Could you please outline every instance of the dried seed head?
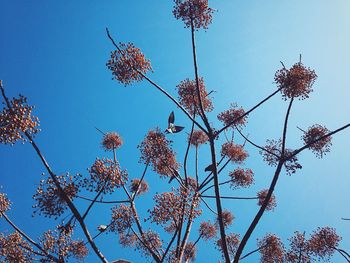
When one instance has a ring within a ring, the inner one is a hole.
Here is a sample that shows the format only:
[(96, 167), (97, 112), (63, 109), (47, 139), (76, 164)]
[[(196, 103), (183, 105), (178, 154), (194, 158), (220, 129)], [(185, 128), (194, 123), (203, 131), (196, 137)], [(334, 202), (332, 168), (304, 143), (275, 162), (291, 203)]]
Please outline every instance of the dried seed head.
[[(262, 206), (266, 198), (267, 198), (268, 190), (263, 190), (257, 193), (258, 201), (258, 205), (261, 206)], [(274, 195), (272, 194), (270, 198), (266, 207), (266, 210), (273, 210), (277, 205), (276, 199)]]
[(315, 153), (317, 157), (322, 158), (326, 153), (330, 151), (330, 148), (332, 144), (331, 140), (333, 140), (331, 136), (326, 137), (314, 143), (311, 142), (313, 142), (319, 139), (329, 133), (329, 131), (326, 127), (316, 124), (312, 126), (303, 134), (302, 139), (304, 140), (305, 144), (313, 143), (308, 147)]
[(114, 132), (109, 132), (111, 133), (106, 133), (103, 138), (102, 143), (102, 147), (107, 151), (112, 151), (118, 148), (122, 145), (123, 142), (121, 136)]

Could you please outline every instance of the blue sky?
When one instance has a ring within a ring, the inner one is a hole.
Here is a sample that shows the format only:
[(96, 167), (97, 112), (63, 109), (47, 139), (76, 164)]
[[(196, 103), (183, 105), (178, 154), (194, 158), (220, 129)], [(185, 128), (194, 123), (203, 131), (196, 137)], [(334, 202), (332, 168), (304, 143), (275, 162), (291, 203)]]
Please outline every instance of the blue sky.
[[(151, 61), (155, 72), (149, 76), (175, 96), (175, 85), (185, 78), (193, 78), (190, 32), (184, 28), (182, 22), (174, 19), (171, 12), (173, 4), (171, 0), (65, 1), (40, 0), (36, 1), (0, 0), (0, 76), (10, 97), (21, 93), (28, 97), (30, 103), (36, 105), (35, 113), (40, 118), (42, 131), (36, 139), (55, 172), (85, 173), (96, 157), (108, 156), (100, 147), (101, 135), (94, 129), (94, 125), (105, 131), (117, 131), (123, 138), (125, 143), (117, 156), (132, 178), (140, 176), (144, 166), (138, 163), (139, 152), (136, 148), (148, 131), (156, 126), (165, 127), (169, 113), (174, 110), (178, 123), (187, 127), (184, 133), (173, 137), (174, 147), (181, 160), (185, 149), (183, 143), (191, 124), (180, 111), (156, 90), (144, 81), (127, 88), (113, 80), (105, 64), (113, 47), (104, 33), (107, 25), (117, 41), (132, 42), (141, 49)], [(307, 128), (316, 122), (325, 125), (331, 130), (349, 122), (350, 106), (349, 102), (350, 34), (350, 2), (345, 0), (245, 1), (222, 0), (209, 2), (217, 11), (208, 31), (198, 31), (197, 38), (199, 71), (205, 80), (207, 89), (217, 91), (213, 96), (215, 110), (209, 116), (212, 123), (220, 127), (215, 116), (235, 101), (247, 109), (276, 89), (272, 79), (282, 60), (287, 67), (295, 64), (301, 54), (306, 65), (316, 70), (318, 77), (310, 99), (297, 102), (292, 110), (288, 139), (289, 148), (302, 146), (301, 133), (295, 126)], [(276, 233), (285, 240), (297, 230), (310, 232), (320, 226), (336, 227), (343, 239), (340, 247), (350, 250), (350, 223), (339, 218), (350, 217), (348, 188), (350, 184), (349, 163), (350, 129), (334, 136), (332, 151), (319, 161), (310, 151), (302, 153), (299, 159), (304, 168), (291, 177), (283, 174), (278, 184), (276, 194), (278, 205), (274, 212), (266, 213), (247, 246), (247, 252), (256, 247), (256, 239), (268, 232)], [(35, 237), (55, 222), (37, 216), (31, 217), (32, 196), (44, 170), (29, 144), (12, 146), (0, 145), (0, 184), (14, 204), (10, 215), (16, 223)], [(282, 123), (287, 105), (278, 95), (250, 116), (246, 131), (252, 140), (263, 145), (266, 139), (278, 138), (282, 131)], [(225, 195), (254, 196), (257, 191), (269, 185), (273, 171), (252, 147), (247, 146), (251, 156), (245, 165), (255, 171), (256, 184), (250, 189), (234, 192), (229, 189), (222, 190)], [(236, 219), (230, 231), (243, 234), (258, 208), (254, 201), (223, 201), (224, 205), (235, 214)], [(108, 259), (126, 258), (136, 262), (144, 262), (136, 251), (119, 249), (117, 236), (110, 235), (97, 240)], [(87, 219), (91, 230), (99, 224), (108, 222), (110, 207), (94, 207), (95, 215)], [(209, 257), (219, 257), (212, 244), (201, 243), (199, 247), (198, 262), (204, 262)], [(153, 192), (169, 191), (167, 183), (151, 172), (147, 175)], [(145, 217), (146, 211), (152, 204), (151, 192), (137, 203)], [(208, 146), (201, 149), (200, 163), (204, 168), (209, 161)], [(0, 230), (8, 229), (4, 222), (0, 221)], [(85, 262), (96, 262), (93, 254)], [(213, 218), (206, 210), (203, 218)], [(190, 238), (194, 239), (198, 236), (195, 230)], [(246, 262), (257, 262), (256, 256)], [(111, 199), (118, 198), (121, 193), (116, 193)], [(334, 256), (334, 263), (341, 260)]]

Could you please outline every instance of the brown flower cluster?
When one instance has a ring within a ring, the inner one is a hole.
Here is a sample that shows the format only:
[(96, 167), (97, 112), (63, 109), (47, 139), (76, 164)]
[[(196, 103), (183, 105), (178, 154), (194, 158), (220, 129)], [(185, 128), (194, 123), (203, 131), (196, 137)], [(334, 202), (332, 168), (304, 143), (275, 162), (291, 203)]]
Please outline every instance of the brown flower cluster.
[(248, 156), (249, 156), (247, 152), (244, 150), (244, 146), (242, 145), (235, 144), (232, 142), (227, 142), (223, 144), (221, 150), (221, 154), (223, 157), (226, 156), (231, 160), (231, 162), (239, 164), (243, 163)]
[(199, 130), (194, 130), (192, 134), (193, 135), (190, 135), (188, 139), (191, 145), (197, 147), (198, 147), (203, 144), (204, 144), (208, 141), (208, 137), (203, 131)]
[(113, 208), (112, 209), (112, 219), (111, 221), (109, 231), (114, 232), (123, 233), (131, 227), (134, 221), (133, 219), (133, 215), (132, 211), (130, 207), (123, 204), (120, 205)]
[(147, 163), (151, 162), (153, 167), (154, 171), (163, 176), (171, 177), (174, 173), (174, 171), (178, 171), (179, 165), (176, 160), (175, 154), (171, 148), (172, 141), (168, 140), (158, 127), (154, 130), (149, 131), (147, 135), (143, 141), (138, 147), (141, 152), (141, 161)]
[(337, 234), (334, 228), (326, 227), (322, 227), (324, 228), (319, 228), (315, 231), (314, 231), (309, 240), (308, 245), (310, 252), (314, 255), (320, 258), (320, 259), (327, 260), (332, 256), (335, 250), (334, 249), (338, 246), (341, 239)]
[(309, 97), (309, 93), (313, 91), (312, 86), (317, 77), (315, 71), (305, 67), (302, 63), (295, 63), (289, 70), (285, 68), (278, 70), (275, 75), (275, 81), (280, 89), (281, 87), (281, 92), (285, 100), (289, 98), (295, 98), (300, 97), (300, 99), (304, 99)]
[[(236, 234), (233, 233), (226, 235), (226, 241), (228, 249), (228, 251), (230, 255), (231, 256), (235, 255), (236, 252), (240, 241), (239, 237), (240, 238), (239, 234)], [(218, 239), (216, 243), (216, 246), (219, 251), (223, 252), (222, 247), (222, 239)]]
[(129, 85), (134, 81), (141, 81), (143, 78), (140, 73), (145, 74), (152, 69), (150, 62), (144, 55), (139, 48), (135, 47), (132, 43), (119, 43), (119, 49), (111, 52), (111, 56), (106, 65), (107, 65), (108, 69), (112, 71), (112, 74), (115, 79), (125, 85)]
[(102, 191), (103, 194), (109, 193), (113, 193), (115, 189), (120, 187), (126, 183), (128, 179), (128, 175), (126, 170), (121, 170), (121, 169), (118, 163), (106, 158), (101, 159), (97, 158), (94, 163), (89, 170), (90, 178), (85, 178), (81, 181), (80, 185), (84, 188), (91, 192), (97, 192)]
[(244, 109), (241, 107), (237, 107), (239, 106), (235, 103), (232, 103), (230, 109), (227, 110), (220, 113), (217, 117), (219, 121), (223, 122), (225, 126), (230, 125), (233, 129), (235, 126), (242, 127), (240, 126), (245, 126), (247, 122), (247, 116), (242, 117), (245, 113)]
[(280, 238), (273, 234), (268, 234), (262, 239), (258, 240), (258, 245), (261, 249), (259, 250), (261, 254), (261, 257), (260, 262), (265, 263), (284, 263), (284, 254), (285, 256), (284, 246)]
[(32, 207), (35, 209), (34, 214), (38, 212), (40, 215), (44, 215), (46, 217), (55, 217), (55, 220), (64, 213), (68, 206), (64, 198), (64, 194), (65, 195), (72, 200), (77, 194), (79, 190), (79, 186), (75, 183), (75, 179), (79, 179), (80, 175), (79, 174), (74, 177), (67, 173), (68, 174), (58, 176), (56, 177), (63, 191), (63, 193), (59, 190), (51, 177), (41, 180), (36, 192), (33, 196), (33, 198), (37, 203)]
[(223, 225), (226, 227), (230, 226), (233, 222), (234, 218), (235, 218), (233, 214), (227, 210), (223, 210), (225, 211), (222, 211), (222, 215)]
[(124, 247), (133, 247), (135, 246), (138, 239), (136, 235), (131, 232), (119, 232), (119, 243)]
[(308, 147), (315, 153), (317, 157), (322, 158), (324, 154), (325, 154), (330, 151), (332, 137), (330, 136), (324, 138), (314, 143), (311, 142), (313, 142), (319, 139), (324, 136), (330, 132), (326, 127), (316, 124), (312, 126), (311, 126), (304, 134), (302, 138), (306, 144), (313, 143)]
[(144, 179), (142, 181), (139, 179), (136, 178), (131, 181), (130, 190), (132, 193), (136, 193), (136, 195), (140, 195), (147, 192), (149, 189), (149, 187), (147, 183)]
[(10, 209), (11, 202), (10, 201), (7, 197), (7, 195), (3, 193), (0, 193), (0, 218), (2, 217), (2, 213), (4, 213)]
[(109, 132), (111, 133), (106, 133), (103, 138), (102, 143), (102, 147), (107, 151), (112, 151), (118, 148), (122, 145), (123, 142), (122, 139), (119, 134), (118, 134), (114, 132)]
[(207, 240), (211, 239), (215, 237), (217, 233), (217, 226), (213, 224), (209, 221), (205, 222), (203, 222), (200, 224), (199, 233), (202, 239)]
[[(200, 109), (200, 105), (198, 95), (196, 82), (197, 81), (193, 80), (186, 79), (182, 81), (177, 86), (180, 104), (188, 110), (192, 115), (195, 114), (199, 114), (201, 113)], [(199, 90), (200, 92), (202, 105), (205, 112), (209, 112), (213, 110), (213, 105), (208, 95), (204, 82), (203, 78), (199, 78)]]
[(27, 98), (19, 94), (19, 98), (14, 98), (9, 102), (11, 107), (10, 109), (6, 107), (0, 112), (0, 143), (9, 144), (13, 144), (18, 141), (26, 142), (26, 139), (23, 133), (27, 133), (32, 136), (41, 131), (38, 129), (39, 123), (39, 119), (31, 114), (34, 107), (27, 105)]
[[(266, 189), (267, 190), (262, 190), (257, 193), (258, 201), (258, 205), (261, 206), (262, 206), (266, 198), (267, 198), (268, 190)], [(273, 193), (270, 198), (266, 207), (266, 210), (273, 210), (277, 205), (276, 199)]]
[(1, 262), (33, 262), (33, 256), (34, 256), (32, 252), (33, 250), (29, 244), (24, 240), (23, 240), (21, 236), (18, 232), (13, 232), (15, 233), (8, 234), (6, 237), (4, 234), (0, 233), (0, 258)]
[(229, 175), (231, 178), (231, 187), (234, 189), (241, 187), (246, 188), (244, 187), (248, 187), (254, 183), (253, 171), (251, 169), (247, 169), (237, 168), (235, 170), (229, 173)]
[(301, 263), (308, 263), (312, 262), (311, 259), (310, 250), (309, 252), (308, 242), (305, 238), (305, 234), (297, 231), (293, 234), (295, 235), (288, 239), (290, 242), (290, 247), (285, 257), (287, 262), (296, 263), (300, 262)]
[(144, 244), (139, 241), (139, 239), (136, 243), (136, 245), (137, 249), (142, 251), (146, 256), (150, 256), (150, 252), (149, 251), (145, 245), (152, 249), (153, 250), (160, 251), (158, 250), (162, 248), (162, 242), (160, 238), (159, 234), (151, 230), (147, 230), (149, 231), (144, 232), (141, 238), (143, 239)]
[(208, 0), (174, 0), (175, 4), (173, 11), (173, 13), (176, 19), (180, 19), (184, 22), (186, 27), (191, 27), (192, 21), (194, 29), (204, 28), (202, 29), (207, 29), (209, 24), (211, 24), (212, 20), (212, 14), (214, 10), (208, 6)]
[(186, 262), (194, 262), (196, 258), (196, 254), (197, 250), (196, 245), (192, 242), (188, 242), (185, 247), (184, 249), (183, 260)]

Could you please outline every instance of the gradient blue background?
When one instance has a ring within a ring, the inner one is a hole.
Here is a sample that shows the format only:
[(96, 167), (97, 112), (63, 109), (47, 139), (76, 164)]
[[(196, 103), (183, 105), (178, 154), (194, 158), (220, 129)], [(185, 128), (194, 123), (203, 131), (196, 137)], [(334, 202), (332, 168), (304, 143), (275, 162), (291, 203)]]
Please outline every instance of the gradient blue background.
[[(0, 76), (10, 97), (21, 93), (28, 97), (30, 103), (36, 105), (35, 114), (40, 117), (42, 130), (36, 140), (56, 173), (85, 173), (96, 157), (108, 156), (100, 147), (101, 135), (94, 129), (94, 125), (105, 131), (118, 131), (126, 142), (118, 154), (118, 159), (129, 172), (131, 178), (140, 176), (144, 166), (138, 164), (139, 152), (136, 148), (148, 130), (157, 126), (164, 128), (170, 112), (174, 109), (178, 123), (186, 126), (188, 133), (190, 124), (184, 115), (154, 88), (145, 82), (125, 87), (112, 80), (105, 64), (113, 47), (105, 35), (105, 26), (109, 27), (116, 40), (135, 43), (152, 62), (154, 73), (150, 76), (175, 96), (175, 86), (186, 77), (193, 78), (190, 31), (172, 17), (172, 1), (148, 0), (63, 1), (41, 0), (34, 1), (0, 0)], [(325, 124), (331, 130), (349, 122), (350, 54), (350, 2), (345, 0), (245, 1), (222, 0), (209, 2), (212, 7), (218, 9), (208, 31), (197, 33), (198, 58), (200, 75), (204, 76), (208, 90), (214, 89), (215, 108), (209, 119), (218, 126), (216, 115), (235, 101), (247, 109), (276, 89), (273, 79), (275, 71), (281, 67), (279, 60), (289, 67), (297, 61), (301, 52), (304, 64), (315, 69), (319, 76), (310, 99), (297, 102), (292, 110), (288, 136), (288, 147), (301, 147), (301, 133), (295, 126), (306, 128), (315, 123)], [(246, 252), (256, 248), (256, 239), (268, 232), (276, 233), (285, 241), (297, 230), (310, 232), (320, 226), (334, 226), (343, 238), (341, 247), (350, 251), (350, 223), (339, 218), (350, 217), (349, 164), (350, 130), (335, 135), (331, 152), (321, 161), (308, 151), (299, 156), (303, 169), (293, 176), (282, 175), (275, 193), (279, 204), (274, 212), (265, 214), (249, 242)], [(0, 145), (0, 184), (14, 204), (9, 216), (32, 236), (36, 237), (56, 222), (38, 216), (32, 217), (33, 194), (44, 170), (29, 144), (12, 146)], [(280, 137), (287, 104), (278, 95), (251, 115), (246, 130), (252, 140), (263, 145), (266, 139)], [(264, 163), (256, 150), (247, 145), (250, 155), (246, 165), (254, 170), (256, 182), (251, 189), (234, 192), (228, 188), (223, 190), (223, 195), (254, 196), (259, 189), (268, 188), (273, 170)], [(224, 205), (237, 217), (229, 231), (244, 234), (258, 207), (254, 201), (223, 201)], [(117, 235), (104, 236), (96, 241), (108, 259), (126, 258), (134, 262), (145, 262), (144, 258), (132, 250), (119, 248)], [(96, 206), (87, 221), (92, 233), (97, 225), (108, 223), (111, 208), (107, 206)], [(207, 244), (200, 242), (198, 249), (197, 262), (207, 262), (210, 257), (216, 263), (219, 256), (212, 242)], [(170, 190), (165, 180), (161, 181), (152, 171), (146, 176), (153, 192)], [(183, 133), (172, 138), (181, 161), (184, 151), (183, 141), (187, 135)], [(137, 202), (142, 216), (147, 216), (146, 210), (152, 205), (152, 194)], [(209, 152), (206, 146), (201, 149), (200, 163), (203, 168), (208, 164)], [(92, 252), (85, 262), (98, 262)], [(5, 232), (8, 227), (1, 219), (0, 229)], [(204, 219), (214, 217), (204, 208)], [(124, 198), (118, 191), (110, 199)], [(257, 255), (250, 258), (245, 262), (258, 262)], [(197, 239), (196, 226), (190, 238)], [(342, 262), (338, 255), (331, 262)], [(87, 203), (79, 202), (79, 206), (82, 210)]]

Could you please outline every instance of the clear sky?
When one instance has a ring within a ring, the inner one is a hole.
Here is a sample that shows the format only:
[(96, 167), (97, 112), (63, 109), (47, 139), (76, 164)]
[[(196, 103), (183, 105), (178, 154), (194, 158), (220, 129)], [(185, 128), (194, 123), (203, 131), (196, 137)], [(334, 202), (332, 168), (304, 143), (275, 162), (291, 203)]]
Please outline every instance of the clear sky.
[[(151, 77), (175, 96), (175, 86), (186, 77), (193, 78), (190, 32), (172, 16), (172, 0), (51, 1), (0, 0), (0, 76), (10, 97), (21, 93), (28, 97), (30, 104), (36, 105), (35, 114), (40, 117), (42, 130), (36, 140), (56, 173), (87, 173), (86, 169), (92, 164), (95, 158), (108, 155), (100, 148), (101, 135), (94, 129), (94, 125), (105, 131), (117, 131), (124, 139), (124, 146), (117, 154), (122, 166), (128, 170), (131, 178), (139, 177), (144, 167), (138, 163), (139, 152), (136, 148), (148, 131), (156, 126), (165, 127), (169, 113), (174, 110), (178, 123), (186, 126), (185, 132), (172, 138), (180, 160), (184, 152), (184, 141), (190, 129), (190, 123), (178, 109), (155, 89), (144, 81), (127, 88), (113, 80), (105, 64), (113, 47), (105, 34), (106, 25), (117, 41), (132, 42), (141, 49), (151, 61), (154, 71)], [(218, 91), (213, 95), (215, 110), (209, 115), (210, 121), (220, 127), (216, 119), (217, 114), (235, 102), (247, 109), (276, 89), (272, 79), (282, 60), (287, 67), (297, 62), (301, 53), (305, 65), (314, 69), (319, 76), (309, 99), (295, 103), (289, 127), (288, 147), (302, 146), (301, 133), (295, 126), (306, 128), (315, 123), (326, 125), (331, 131), (350, 121), (350, 77), (350, 2), (346, 0), (244, 1), (228, 0), (214, 1), (209, 4), (217, 10), (208, 31), (200, 31), (197, 36), (199, 73), (204, 77), (208, 90)], [(299, 159), (304, 168), (292, 176), (282, 175), (275, 193), (278, 205), (274, 212), (266, 213), (246, 248), (246, 252), (256, 248), (256, 238), (261, 237), (267, 232), (275, 233), (286, 241), (296, 230), (310, 232), (320, 226), (334, 226), (343, 238), (341, 247), (350, 251), (350, 221), (342, 221), (340, 217), (349, 217), (350, 182), (349, 163), (350, 129), (335, 136), (331, 152), (319, 161), (311, 152), (304, 152)], [(12, 146), (0, 145), (0, 184), (14, 204), (10, 214), (15, 222), (34, 237), (53, 225), (53, 221), (37, 216), (31, 217), (32, 196), (44, 170), (29, 144)], [(282, 131), (282, 123), (287, 105), (278, 95), (250, 116), (246, 130), (252, 140), (263, 145), (266, 139), (278, 138)], [(250, 189), (242, 191), (223, 190), (224, 195), (254, 196), (258, 190), (269, 187), (273, 169), (264, 164), (257, 151), (247, 145), (251, 157), (245, 164), (255, 171), (256, 184)], [(255, 201), (231, 201), (222, 202), (237, 217), (230, 231), (243, 235), (258, 208)], [(136, 251), (119, 248), (117, 236), (102, 236), (97, 242), (109, 259), (125, 258), (137, 262), (145, 262)], [(94, 207), (94, 216), (88, 218), (88, 225), (93, 231), (97, 225), (109, 223), (110, 207)], [(199, 243), (197, 262), (208, 262), (207, 258), (219, 256), (212, 243)], [(166, 180), (162, 181), (151, 171), (147, 176), (153, 192), (170, 190)], [(146, 210), (152, 205), (152, 195), (148, 194), (137, 202), (143, 216), (147, 216)], [(201, 167), (206, 167), (209, 159), (209, 148), (204, 146), (200, 160)], [(92, 253), (85, 262), (97, 262)], [(0, 228), (3, 232), (8, 227), (1, 219)], [(214, 217), (205, 210), (203, 219)], [(196, 239), (197, 233), (195, 228), (190, 239)], [(257, 257), (252, 257), (246, 262), (257, 262)], [(116, 193), (111, 199), (120, 198), (121, 193)], [(337, 255), (332, 262), (342, 262)], [(81, 203), (78, 207), (82, 208), (87, 204)]]

